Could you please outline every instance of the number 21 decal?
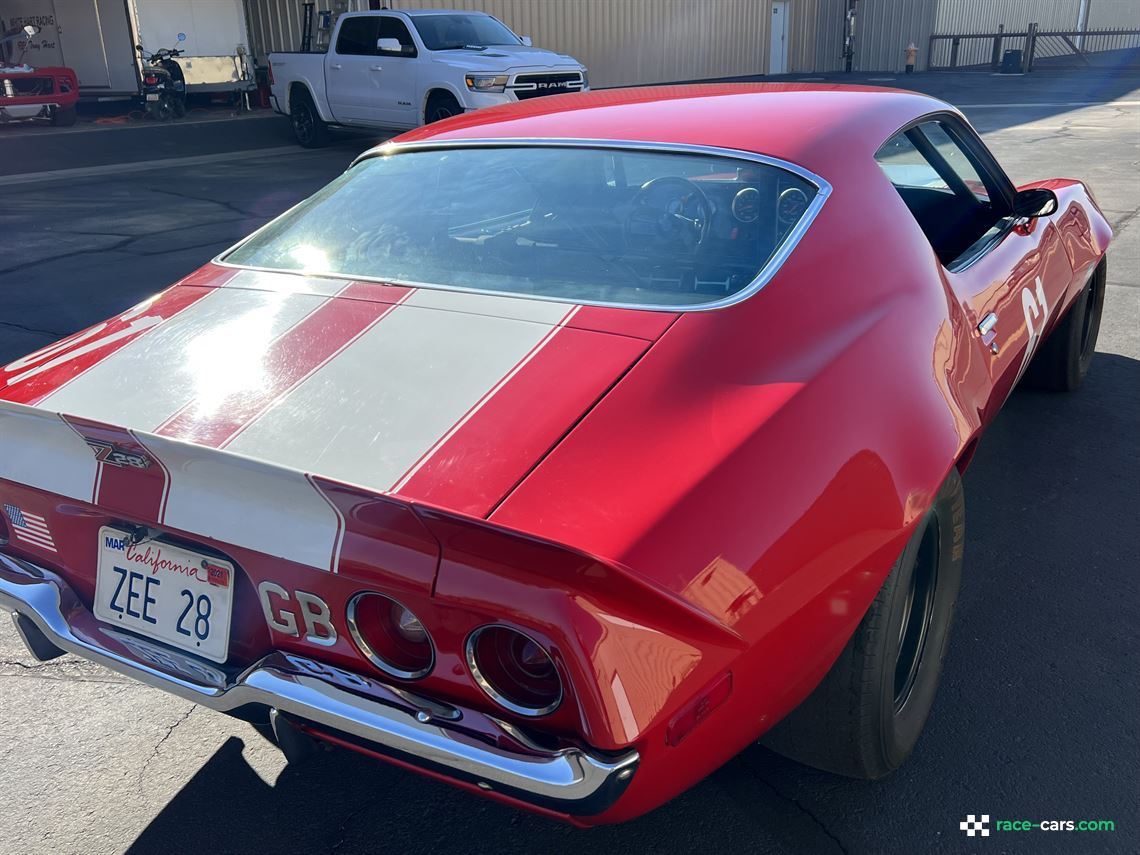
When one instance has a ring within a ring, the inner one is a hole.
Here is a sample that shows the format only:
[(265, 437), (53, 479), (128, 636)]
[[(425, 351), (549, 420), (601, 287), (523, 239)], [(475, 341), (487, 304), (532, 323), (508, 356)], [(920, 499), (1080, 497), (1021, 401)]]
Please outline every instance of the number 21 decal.
[(1026, 368), (1030, 359), (1035, 351), (1048, 314), (1048, 307), (1041, 277), (1037, 276), (1035, 280), (1035, 288), (1031, 291), (1029, 287), (1023, 287), (1021, 293), (1021, 299), (1028, 335), (1028, 342), (1023, 360), (1022, 371)]

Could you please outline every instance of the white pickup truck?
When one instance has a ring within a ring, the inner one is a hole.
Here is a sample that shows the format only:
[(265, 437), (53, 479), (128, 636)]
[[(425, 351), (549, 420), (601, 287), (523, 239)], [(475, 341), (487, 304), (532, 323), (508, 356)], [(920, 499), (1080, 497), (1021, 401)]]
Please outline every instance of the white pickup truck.
[(484, 13), (446, 10), (400, 11), (385, 10), (342, 14), (337, 20), (327, 53), (277, 52), (269, 54), (273, 109), (290, 117), (296, 138), (302, 146), (315, 147), (327, 142), (329, 126), (364, 128), (407, 129), (478, 108), (541, 96), (587, 90), (587, 68), (571, 57), (533, 47), (528, 38), (518, 36), (497, 19)]

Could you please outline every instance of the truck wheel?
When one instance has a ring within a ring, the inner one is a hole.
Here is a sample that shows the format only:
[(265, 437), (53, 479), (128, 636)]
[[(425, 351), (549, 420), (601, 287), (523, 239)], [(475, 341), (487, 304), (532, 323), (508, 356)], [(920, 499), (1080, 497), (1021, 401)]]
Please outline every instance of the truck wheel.
[(1102, 260), (1083, 290), (1073, 302), (1067, 312), (1040, 347), (1026, 372), (1025, 382), (1028, 387), (1045, 391), (1066, 392), (1075, 391), (1081, 384), (1092, 362), (1100, 326), (1106, 287), (1106, 261)]
[(904, 762), (916, 744), (932, 706), (939, 682), (961, 576), (965, 517), (963, 488), (957, 470), (952, 469), (925, 518), (921, 521), (870, 608), (834, 666), (811, 695), (764, 737), (764, 744), (789, 758), (824, 770), (856, 778), (873, 779), (884, 777)]
[(77, 120), (77, 109), (74, 105), (70, 107), (57, 107), (52, 114), (52, 125), (59, 127), (70, 127), (76, 124)]
[(325, 145), (328, 141), (329, 137), (327, 124), (320, 117), (310, 95), (306, 90), (292, 96), (290, 103), (290, 117), (295, 137), (300, 145), (307, 148), (316, 148)]
[(447, 92), (435, 92), (429, 97), (425, 110), (425, 124), (430, 124), (463, 113), (463, 109), (454, 96)]

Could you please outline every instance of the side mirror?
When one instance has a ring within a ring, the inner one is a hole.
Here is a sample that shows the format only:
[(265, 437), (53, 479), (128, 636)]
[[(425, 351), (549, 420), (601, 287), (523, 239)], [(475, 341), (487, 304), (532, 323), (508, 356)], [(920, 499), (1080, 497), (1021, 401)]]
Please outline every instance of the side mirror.
[(185, 33), (180, 31), (177, 35), (177, 41), (180, 42), (185, 41), (187, 37)]
[(38, 26), (29, 24), (23, 27), (23, 32), (29, 37), (35, 36), (40, 32), (41, 28)]
[(1033, 218), (1046, 216), (1050, 216), (1058, 210), (1059, 202), (1056, 195), (1052, 190), (1041, 188), (1033, 188), (1018, 191), (1014, 199), (1012, 214), (1017, 217)]
[(398, 39), (389, 37), (387, 38), (379, 38), (377, 42), (377, 47), (378, 51), (389, 53), (402, 53), (403, 49)]
[(521, 41), (524, 46), (529, 47), (533, 47), (533, 39), (529, 36), (521, 36)]

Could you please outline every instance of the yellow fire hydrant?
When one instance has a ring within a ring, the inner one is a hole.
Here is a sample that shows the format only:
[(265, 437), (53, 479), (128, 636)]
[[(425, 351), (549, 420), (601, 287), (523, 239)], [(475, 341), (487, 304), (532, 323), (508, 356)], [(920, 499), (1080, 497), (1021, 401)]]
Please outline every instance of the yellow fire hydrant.
[(916, 64), (918, 51), (916, 46), (912, 40), (905, 49), (905, 69), (906, 73), (913, 73)]

